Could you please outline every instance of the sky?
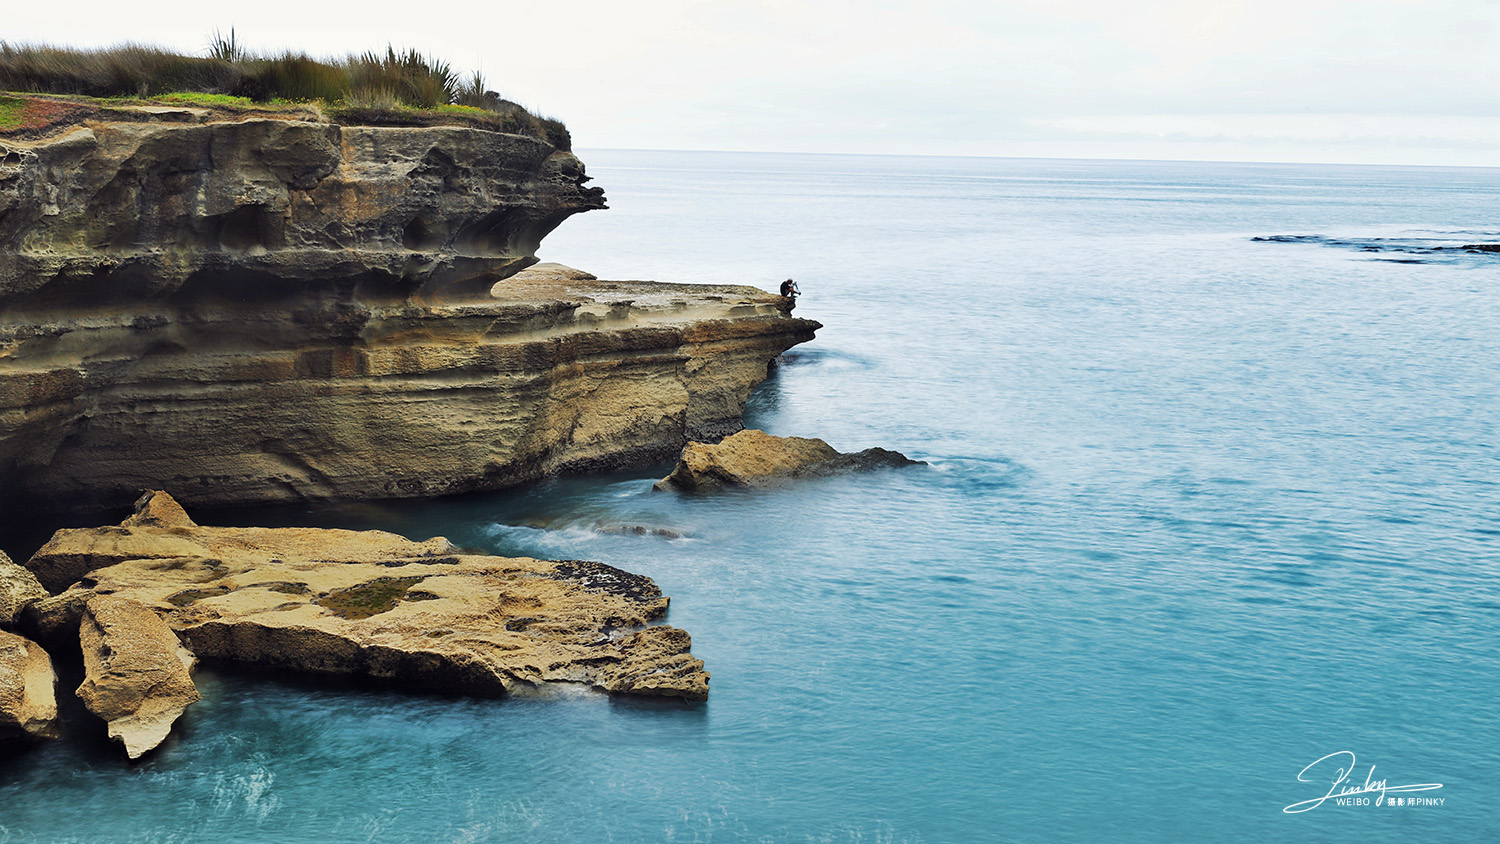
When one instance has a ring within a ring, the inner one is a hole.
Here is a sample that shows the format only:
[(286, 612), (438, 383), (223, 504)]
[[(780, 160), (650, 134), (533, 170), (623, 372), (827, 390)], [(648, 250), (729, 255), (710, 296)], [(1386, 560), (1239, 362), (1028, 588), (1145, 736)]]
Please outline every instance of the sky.
[(440, 56), (461, 70), (481, 69), (501, 94), (568, 123), (579, 148), (611, 148), (1500, 166), (1500, 3), (1477, 0), (1009, 0), (803, 0), (617, 0), (550, 3), (475, 2), (334, 4), (270, 0), (245, 5), (147, 0), (131, 3), (74, 0), (61, 6), (13, 3), (0, 27), (0, 40), (92, 46), (134, 40), (201, 54), (213, 31), (234, 28), (240, 41), (253, 49), (340, 55), (395, 44)]

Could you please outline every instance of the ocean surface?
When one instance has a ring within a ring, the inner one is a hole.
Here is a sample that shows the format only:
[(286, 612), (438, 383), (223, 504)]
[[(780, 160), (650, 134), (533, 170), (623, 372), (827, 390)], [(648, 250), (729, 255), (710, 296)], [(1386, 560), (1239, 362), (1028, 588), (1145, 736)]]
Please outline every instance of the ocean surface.
[[(596, 559), (655, 578), (713, 677), (707, 704), (638, 701), (567, 689), (526, 699), (471, 700), (203, 670), (203, 697), (157, 754), (132, 767), (100, 741), (58, 744), (0, 763), (0, 842), (1121, 842), (1476, 842), (1500, 837), (1500, 256), (1447, 248), (1500, 240), (1500, 170), (590, 151), (582, 154), (614, 208), (567, 221), (540, 255), (612, 278), (802, 286), (798, 313), (825, 323), (816, 341), (792, 350), (753, 397), (747, 423), (777, 434), (822, 437), (843, 451), (883, 445), (931, 466), (700, 498), (648, 493), (667, 465), (453, 500), (227, 512), (202, 521), (377, 527), (515, 554)], [(1346, 783), (1367, 805), (1316, 804), (1353, 757)], [(610, 533), (621, 524), (669, 528), (683, 537)]]

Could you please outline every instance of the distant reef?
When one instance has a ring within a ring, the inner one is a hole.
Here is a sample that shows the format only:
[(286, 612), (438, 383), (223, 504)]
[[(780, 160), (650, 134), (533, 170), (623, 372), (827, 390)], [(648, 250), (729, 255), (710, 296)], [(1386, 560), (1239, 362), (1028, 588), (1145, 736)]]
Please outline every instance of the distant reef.
[(689, 440), (715, 439), (739, 430), (746, 397), (778, 353), (812, 337), (819, 324), (792, 316), (788, 301), (754, 288), (601, 281), (571, 270), (525, 273), (542, 238), (572, 214), (606, 207), (578, 158), (544, 139), (472, 126), (368, 126), (334, 122), (309, 109), (270, 113), (166, 104), (126, 104), (80, 114), (58, 105), (39, 131), (0, 132), (0, 489), (12, 514), (125, 506), (145, 488), (168, 488), (189, 505), (232, 505), (341, 498), (425, 497), (507, 486), (556, 473), (621, 466), (671, 457)]

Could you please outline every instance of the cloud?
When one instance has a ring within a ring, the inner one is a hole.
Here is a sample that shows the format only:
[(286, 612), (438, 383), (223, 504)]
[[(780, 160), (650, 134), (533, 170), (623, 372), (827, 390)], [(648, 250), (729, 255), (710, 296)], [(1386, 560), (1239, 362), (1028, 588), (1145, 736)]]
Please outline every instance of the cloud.
[(1285, 144), (1311, 144), (1315, 143), (1444, 146), (1500, 151), (1500, 116), (1463, 116), (1392, 114), (1253, 114), (1197, 114), (1087, 115), (1031, 118), (1027, 123), (1043, 132), (1065, 134), (1072, 139), (1165, 139), (1169, 140), (1246, 142), (1263, 141)]
[(145, 16), (138, 6), (82, 1), (66, 21), (36, 3), (8, 10), (6, 38), (106, 44), (129, 36), (199, 50), (212, 30), (233, 25), (250, 45), (337, 54), (397, 43), (441, 54), (459, 68), (481, 67), (502, 93), (567, 120), (581, 146), (1010, 155), (1051, 148), (1089, 156), (1129, 149), (1150, 157), (1179, 157), (1204, 144), (1282, 158), (1287, 155), (1367, 157), (1370, 149), (1403, 161), (1438, 150), (1434, 161), (1451, 162), (1459, 149), (1469, 163), (1500, 162), (1485, 138), (1500, 107), (1489, 86), (1500, 74), (1500, 5), (1456, 0), (1112, 0), (828, 0), (816, 4), (786, 0), (640, 0), (630, 3), (577, 0), (565, 5), (446, 2), (435, 15), (410, 15), (408, 5), (366, 3), (352, 17), (347, 8), (281, 0), (263, 0), (253, 21), (236, 22), (194, 0), (157, 0)]

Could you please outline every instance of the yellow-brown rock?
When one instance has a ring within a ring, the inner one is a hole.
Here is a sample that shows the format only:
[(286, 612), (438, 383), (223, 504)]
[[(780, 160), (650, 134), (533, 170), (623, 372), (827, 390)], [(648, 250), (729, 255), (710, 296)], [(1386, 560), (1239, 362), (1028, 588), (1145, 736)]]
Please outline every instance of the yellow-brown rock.
[[(595, 275), (560, 263), (552, 262), (543, 262), (530, 266), (511, 277), (509, 281), (517, 283), (526, 283), (581, 282), (598, 280)], [(497, 293), (504, 295), (503, 286)]]
[(135, 601), (115, 595), (97, 593), (86, 600), (79, 633), (86, 677), (76, 692), (87, 708), (106, 722), (109, 737), (121, 743), (130, 759), (136, 759), (161, 744), (184, 709), (201, 698), (189, 674), (196, 660), (155, 612)]
[[(117, 526), (59, 530), (26, 564), (52, 592), (61, 592), (84, 578), (85, 574), (128, 560), (185, 560), (217, 558), (244, 545), (262, 552), (266, 559), (295, 558), (326, 563), (366, 563), (382, 567), (417, 558), (432, 558), (451, 554), (457, 549), (443, 537), (417, 542), (386, 532), (327, 529), (209, 528), (195, 525), (172, 497), (163, 491), (150, 491), (136, 502), (136, 512)], [(175, 512), (188, 523), (159, 523), (150, 515)]]
[(55, 695), (56, 678), (49, 655), (37, 644), (14, 634), (0, 631), (0, 743), (60, 737), (61, 731)]
[(0, 552), (0, 627), (7, 628), (14, 627), (23, 610), (30, 604), (38, 600), (48, 597), (48, 593), (31, 571), (14, 563), (4, 552)]
[(780, 298), (755, 288), (602, 281), (557, 267), (518, 277), (547, 233), (573, 213), (604, 207), (577, 158), (536, 139), (461, 127), (383, 128), (267, 119), (181, 123), (142, 114), (136, 122), (94, 121), (61, 135), (34, 140), (0, 139), (0, 500), (11, 512), (79, 512), (127, 505), (144, 488), (169, 488), (189, 506), (318, 500), (427, 497), (508, 486), (558, 473), (633, 465), (674, 455), (686, 441), (738, 431), (745, 400), (777, 354), (812, 337), (818, 323), (788, 316)]
[(263, 304), (295, 289), (357, 284), (366, 298), (403, 300), (413, 292), (425, 298), (482, 293), (495, 281), (531, 263), (540, 240), (571, 214), (604, 207), (603, 191), (588, 186), (582, 162), (538, 138), (457, 126), (395, 128), (347, 125), (274, 115), (182, 122), (166, 113), (98, 114), (83, 123), (39, 138), (0, 137), (0, 307), (79, 306), (94, 302), (234, 295)]
[(177, 501), (162, 490), (146, 490), (135, 503), (135, 512), (121, 524), (126, 527), (145, 526), (167, 528), (193, 528), (197, 526)]
[(669, 602), (650, 579), (597, 563), (459, 554), (442, 538), (418, 543), (386, 532), (306, 529), (128, 526), (59, 531), (29, 564), (46, 569), (58, 560), (91, 562), (84, 583), (96, 593), (128, 598), (155, 610), (199, 658), (242, 665), (377, 678), (411, 688), (433, 688), (487, 695), (527, 692), (552, 681), (581, 683), (612, 692), (705, 699), (709, 686), (702, 662), (691, 656), (689, 634), (675, 628), (650, 625), (664, 617)]
[(730, 487), (756, 487), (772, 485), (791, 478), (829, 475), (891, 467), (914, 465), (918, 463), (897, 452), (876, 448), (853, 453), (840, 453), (820, 438), (778, 437), (751, 428), (734, 434), (717, 443), (692, 442), (686, 445), (673, 472), (655, 485), (658, 490), (706, 491)]

